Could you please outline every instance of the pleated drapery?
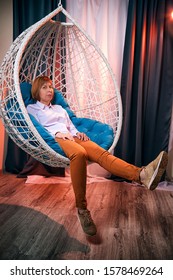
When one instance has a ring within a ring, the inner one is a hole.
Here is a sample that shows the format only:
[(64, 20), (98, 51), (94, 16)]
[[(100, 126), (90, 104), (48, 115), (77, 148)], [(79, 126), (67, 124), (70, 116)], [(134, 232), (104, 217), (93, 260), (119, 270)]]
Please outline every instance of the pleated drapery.
[(161, 150), (167, 150), (169, 141), (171, 114), (172, 107), (173, 87), (173, 22), (170, 17), (173, 6), (172, 0), (143, 0), (137, 1), (129, 0), (128, 16), (127, 23), (124, 52), (121, 85), (121, 92), (123, 104), (124, 115), (122, 133), (116, 151), (117, 155), (127, 161), (140, 166), (145, 165), (156, 157)]

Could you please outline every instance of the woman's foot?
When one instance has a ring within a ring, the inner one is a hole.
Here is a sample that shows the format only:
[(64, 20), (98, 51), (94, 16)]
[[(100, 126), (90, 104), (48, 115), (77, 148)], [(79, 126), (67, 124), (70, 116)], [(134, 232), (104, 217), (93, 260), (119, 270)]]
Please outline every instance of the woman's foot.
[(92, 236), (96, 234), (97, 230), (93, 220), (92, 219), (91, 215), (89, 210), (85, 209), (78, 209), (78, 215), (83, 231), (88, 235)]
[(148, 188), (148, 189), (153, 190), (157, 187), (159, 183), (164, 172), (165, 172), (168, 161), (168, 154), (164, 151), (162, 151), (155, 160), (154, 160), (141, 170), (140, 175), (140, 183)]

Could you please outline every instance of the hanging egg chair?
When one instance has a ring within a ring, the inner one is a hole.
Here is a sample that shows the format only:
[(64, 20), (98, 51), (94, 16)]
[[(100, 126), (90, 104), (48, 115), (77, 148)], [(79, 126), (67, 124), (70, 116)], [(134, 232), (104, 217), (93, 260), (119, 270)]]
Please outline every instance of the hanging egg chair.
[[(104, 148), (111, 152), (114, 148), (119, 138), (122, 124), (122, 107), (120, 93), (113, 73), (107, 60), (95, 43), (75, 21), (59, 3), (58, 8), (38, 22), (30, 27), (18, 36), (11, 46), (4, 59), (0, 69), (0, 115), (6, 130), (8, 134), (17, 145), (37, 160), (51, 166), (58, 167), (65, 167), (69, 165), (69, 160), (53, 138), (32, 116), (27, 113), (26, 106), (33, 102), (31, 95), (31, 83), (34, 78), (43, 74), (52, 78), (55, 95), (56, 102), (62, 105), (67, 111), (71, 119), (79, 131), (85, 132), (94, 141)], [(52, 19), (61, 12), (66, 16), (66, 22), (59, 22)]]

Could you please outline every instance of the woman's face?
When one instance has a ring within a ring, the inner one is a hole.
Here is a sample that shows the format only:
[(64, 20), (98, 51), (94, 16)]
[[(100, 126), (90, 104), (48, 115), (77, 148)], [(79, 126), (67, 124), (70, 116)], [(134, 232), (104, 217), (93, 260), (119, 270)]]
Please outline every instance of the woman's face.
[(46, 105), (49, 105), (51, 101), (52, 100), (54, 95), (54, 91), (52, 85), (52, 83), (50, 82), (45, 82), (40, 89), (39, 95), (40, 99), (40, 102)]

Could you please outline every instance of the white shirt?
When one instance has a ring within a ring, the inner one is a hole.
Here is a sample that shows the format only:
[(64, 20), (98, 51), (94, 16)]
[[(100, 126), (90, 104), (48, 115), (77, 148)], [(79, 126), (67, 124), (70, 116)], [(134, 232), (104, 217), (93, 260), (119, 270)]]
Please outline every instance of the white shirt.
[(69, 133), (73, 136), (75, 136), (78, 131), (73, 124), (70, 119), (68, 114), (64, 108), (61, 107), (63, 106), (57, 105), (53, 105), (51, 104), (48, 106), (38, 101), (34, 104), (28, 105), (27, 108), (28, 113), (32, 114), (37, 120), (39, 122), (48, 130), (50, 134), (54, 137), (57, 132), (65, 133)]

